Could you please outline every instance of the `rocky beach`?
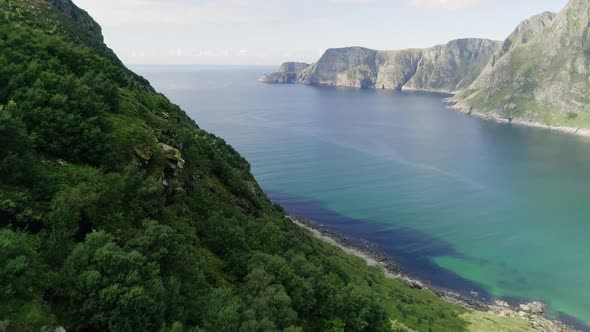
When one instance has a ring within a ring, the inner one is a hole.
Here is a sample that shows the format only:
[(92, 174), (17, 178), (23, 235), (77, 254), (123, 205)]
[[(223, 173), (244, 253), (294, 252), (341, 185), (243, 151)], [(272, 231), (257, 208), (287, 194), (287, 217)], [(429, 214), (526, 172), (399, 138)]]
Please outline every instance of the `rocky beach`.
[(525, 119), (519, 118), (511, 119), (497, 112), (484, 112), (476, 109), (453, 96), (444, 100), (447, 108), (469, 116), (473, 116), (485, 120), (494, 121), (500, 123), (510, 124), (528, 127), (546, 129), (584, 137), (590, 137), (590, 129), (581, 127), (577, 127), (558, 125), (552, 125), (533, 120), (534, 119)]
[(314, 237), (331, 244), (350, 254), (365, 260), (368, 266), (381, 267), (386, 277), (400, 280), (412, 288), (429, 290), (445, 301), (455, 304), (467, 309), (500, 317), (511, 317), (525, 320), (533, 330), (548, 332), (575, 332), (579, 330), (565, 323), (547, 318), (544, 314), (546, 305), (538, 301), (523, 303), (510, 303), (501, 299), (495, 299), (487, 301), (478, 298), (478, 293), (472, 292), (470, 297), (456, 292), (429, 284), (404, 272), (402, 267), (395, 263), (393, 259), (382, 253), (378, 249), (367, 243), (363, 244), (352, 240), (346, 236), (333, 232), (321, 225), (315, 223), (308, 219), (291, 215), (287, 217), (295, 224), (309, 231)]

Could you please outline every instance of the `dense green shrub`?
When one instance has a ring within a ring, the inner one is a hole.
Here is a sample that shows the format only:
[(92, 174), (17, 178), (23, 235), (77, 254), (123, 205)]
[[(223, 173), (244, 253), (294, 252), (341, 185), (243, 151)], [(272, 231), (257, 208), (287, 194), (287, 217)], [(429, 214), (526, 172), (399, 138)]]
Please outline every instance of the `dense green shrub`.
[[(257, 185), (245, 160), (221, 139), (201, 130), (185, 113), (151, 88), (147, 82), (124, 68), (105, 46), (43, 0), (0, 0), (0, 106), (0, 188), (0, 320), (7, 320), (14, 330), (32, 330), (61, 325), (69, 331), (262, 331), (278, 330), (377, 331), (389, 330), (392, 318), (418, 330), (459, 330), (465, 325), (457, 316), (461, 310), (443, 303), (425, 291), (411, 290), (396, 281), (386, 280), (381, 272), (313, 238), (286, 219), (281, 208), (272, 204)], [(405, 305), (430, 320), (419, 321), (403, 316), (396, 306), (402, 297)]]

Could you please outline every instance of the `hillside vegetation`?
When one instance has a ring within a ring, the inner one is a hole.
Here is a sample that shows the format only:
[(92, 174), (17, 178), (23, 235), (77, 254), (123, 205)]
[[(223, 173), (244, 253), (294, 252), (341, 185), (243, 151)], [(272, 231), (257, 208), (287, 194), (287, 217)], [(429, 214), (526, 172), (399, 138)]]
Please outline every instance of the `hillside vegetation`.
[(101, 40), (91, 18), (68, 1), (0, 0), (0, 221), (0, 319), (9, 331), (38, 331), (61, 325), (68, 331), (388, 331), (407, 327), (417, 331), (461, 331), (469, 324), (458, 316), (465, 311), (442, 301), (426, 290), (413, 290), (398, 281), (385, 279), (381, 270), (367, 267), (363, 261), (315, 239), (286, 219), (281, 208), (271, 203), (251, 175), (249, 164), (223, 140), (200, 129), (184, 112), (150, 87), (148, 82), (127, 70)]

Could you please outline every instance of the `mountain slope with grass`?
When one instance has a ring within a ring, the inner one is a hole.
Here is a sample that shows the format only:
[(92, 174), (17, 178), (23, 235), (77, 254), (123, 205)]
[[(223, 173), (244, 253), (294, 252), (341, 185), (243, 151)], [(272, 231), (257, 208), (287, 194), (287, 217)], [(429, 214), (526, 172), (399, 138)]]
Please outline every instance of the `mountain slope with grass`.
[(520, 25), (510, 37), (505, 41), (503, 50), (472, 85), (458, 96), (459, 108), (485, 113), (489, 116), (511, 120), (516, 119), (553, 126), (590, 127), (590, 19), (590, 3), (586, 0), (570, 0), (564, 9), (558, 14), (545, 13), (534, 17)]

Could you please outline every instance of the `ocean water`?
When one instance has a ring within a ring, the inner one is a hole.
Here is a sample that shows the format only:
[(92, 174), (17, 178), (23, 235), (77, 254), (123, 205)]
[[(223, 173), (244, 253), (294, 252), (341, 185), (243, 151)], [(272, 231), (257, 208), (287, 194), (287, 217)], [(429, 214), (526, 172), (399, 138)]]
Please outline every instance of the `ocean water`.
[(290, 212), (306, 217), (388, 254), (406, 271), (435, 285), (466, 293), (477, 292), (480, 299), (502, 298), (514, 301), (539, 300), (549, 304), (549, 315), (588, 327), (590, 319), (590, 139), (539, 129), (500, 124), (465, 116), (444, 108), (442, 100), (445, 96), (436, 94), (286, 85), (268, 85), (255, 82), (258, 75), (275, 69), (261, 67), (164, 66), (139, 66), (132, 68), (150, 80), (155, 87), (184, 109), (203, 128), (224, 138), (250, 161), (254, 175), (268, 194)]

